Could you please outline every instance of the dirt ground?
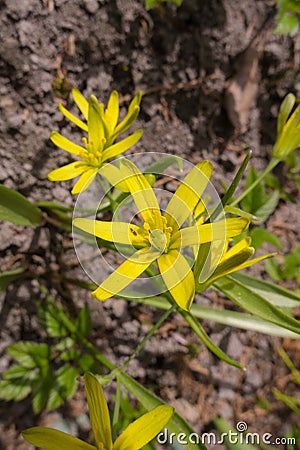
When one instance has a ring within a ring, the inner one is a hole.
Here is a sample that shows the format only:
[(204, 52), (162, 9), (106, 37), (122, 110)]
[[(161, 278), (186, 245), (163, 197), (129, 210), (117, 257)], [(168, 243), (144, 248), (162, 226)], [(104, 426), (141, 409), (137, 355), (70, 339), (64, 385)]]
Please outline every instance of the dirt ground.
[[(144, 134), (134, 152), (157, 151), (180, 155), (192, 163), (208, 158), (214, 165), (213, 183), (221, 193), (223, 181), (229, 183), (249, 146), (253, 151), (253, 162), (258, 169), (264, 168), (269, 160), (276, 135), (276, 119), (281, 101), (290, 90), (298, 95), (296, 83), (299, 67), (299, 37), (278, 36), (273, 33), (276, 6), (273, 0), (242, 2), (235, 0), (184, 0), (181, 8), (165, 4), (161, 7), (147, 12), (141, 0), (0, 0), (0, 107), (1, 159), (0, 182), (19, 191), (34, 201), (51, 200), (70, 205), (74, 204), (70, 182), (53, 184), (47, 180), (47, 172), (73, 160), (67, 153), (55, 147), (49, 139), (50, 130), (59, 130), (76, 139), (80, 135), (63, 118), (57, 107), (61, 101), (75, 112), (72, 98), (67, 94), (74, 85), (87, 97), (92, 93), (105, 102), (113, 89), (119, 90), (124, 106), (138, 89), (144, 92), (140, 115), (135, 126), (144, 128)], [(251, 332), (234, 330), (208, 322), (204, 323), (206, 331), (223, 350), (246, 366), (246, 373), (217, 361), (192, 335), (180, 317), (172, 317), (129, 368), (129, 373), (147, 386), (151, 386), (163, 399), (173, 405), (199, 433), (214, 431), (213, 418), (221, 416), (233, 424), (244, 420), (251, 431), (283, 436), (298, 419), (282, 403), (274, 399), (272, 388), (292, 390), (287, 370), (276, 351), (282, 344), (297, 363), (300, 358), (299, 344)], [(160, 313), (153, 309), (112, 300), (100, 305), (86, 291), (77, 290), (62, 293), (77, 306), (87, 299), (93, 313), (94, 341), (107, 350), (108, 357), (124, 359), (145, 332), (145, 323), (154, 323)], [(31, 229), (1, 223), (0, 234), (1, 271), (17, 266), (25, 260), (41, 271), (46, 267), (53, 293), (57, 295), (56, 276), (66, 270), (69, 260), (76, 258), (68, 236), (44, 230), (38, 235)], [(79, 420), (86, 413), (80, 390), (67, 406), (54, 413), (34, 416), (28, 399), (19, 403), (0, 402), (0, 448), (8, 450), (32, 450), (18, 434), (25, 428), (40, 423), (52, 426), (61, 422), (73, 434), (85, 435), (87, 426)], [(15, 284), (2, 299), (1, 315), (0, 370), (5, 370), (11, 362), (5, 351), (6, 346), (20, 339), (35, 339), (40, 342), (43, 335), (34, 317), (37, 289), (32, 281), (21, 285)], [(290, 206), (281, 201), (275, 216), (271, 218), (272, 229), (284, 238), (285, 253), (298, 241), (300, 213), (299, 202)], [(196, 300), (205, 304), (232, 305), (214, 293), (209, 293)], [(291, 189), (283, 167), (279, 171), (284, 189)], [(187, 353), (187, 344), (197, 343), (199, 350), (195, 356)], [(266, 276), (262, 266), (257, 275)]]

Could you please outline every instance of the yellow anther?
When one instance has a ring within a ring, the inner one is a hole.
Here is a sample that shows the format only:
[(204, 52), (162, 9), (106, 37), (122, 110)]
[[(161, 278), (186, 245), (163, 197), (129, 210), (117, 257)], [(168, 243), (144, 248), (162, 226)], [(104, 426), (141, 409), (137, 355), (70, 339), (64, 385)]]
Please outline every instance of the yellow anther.
[(146, 221), (143, 226), (146, 231), (150, 232), (150, 226)]
[(167, 220), (163, 215), (162, 218), (163, 225), (166, 225), (167, 224)]
[(96, 153), (96, 157), (101, 158), (101, 154), (102, 156), (101, 152), (97, 151)]
[(168, 226), (170, 227), (166, 227), (165, 230), (166, 232), (171, 233), (173, 229), (171, 228), (173, 227)]
[(87, 139), (84, 137), (82, 137), (82, 142), (85, 143), (83, 144), (87, 146)]

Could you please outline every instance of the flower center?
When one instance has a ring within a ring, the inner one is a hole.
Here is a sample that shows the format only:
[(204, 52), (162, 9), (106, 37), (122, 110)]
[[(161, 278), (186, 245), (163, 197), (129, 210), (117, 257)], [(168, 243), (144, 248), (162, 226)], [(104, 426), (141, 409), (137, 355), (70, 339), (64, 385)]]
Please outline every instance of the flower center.
[(151, 245), (151, 246), (158, 250), (159, 252), (163, 253), (166, 249), (167, 242), (167, 238), (165, 234), (162, 230), (158, 229), (154, 229), (156, 230), (151, 231), (149, 235), (149, 241)]
[(100, 167), (102, 162), (102, 151), (104, 146), (106, 142), (103, 138), (102, 148), (98, 149), (96, 149), (93, 143), (94, 142), (88, 142), (86, 138), (82, 138), (82, 140), (85, 146), (86, 146), (86, 150), (83, 150), (80, 155), (81, 158), (88, 164), (92, 166)]

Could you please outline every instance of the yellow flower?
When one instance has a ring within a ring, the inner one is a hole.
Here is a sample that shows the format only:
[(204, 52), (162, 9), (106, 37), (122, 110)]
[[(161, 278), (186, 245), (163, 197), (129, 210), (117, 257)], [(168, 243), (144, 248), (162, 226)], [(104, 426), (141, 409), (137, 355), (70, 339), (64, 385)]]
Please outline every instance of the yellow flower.
[(43, 427), (34, 427), (27, 430), (22, 433), (23, 437), (30, 443), (35, 446), (40, 447), (46, 450), (139, 450), (154, 438), (169, 421), (174, 411), (172, 407), (165, 405), (157, 407), (145, 414), (128, 426), (114, 442), (112, 439), (110, 418), (108, 409), (104, 394), (100, 384), (95, 376), (87, 372), (84, 376), (86, 394), (89, 408), (91, 425), (96, 446), (87, 443), (79, 439), (57, 430)]
[(255, 249), (251, 245), (251, 237), (246, 237), (228, 249), (228, 241), (223, 253), (223, 254), (216, 268), (211, 276), (203, 283), (197, 283), (197, 292), (201, 292), (203, 291), (216, 280), (224, 276), (251, 266), (267, 258), (274, 256), (274, 253), (270, 253), (253, 259), (249, 259), (255, 254)]
[(118, 92), (112, 91), (106, 110), (103, 104), (99, 104), (95, 96), (91, 96), (88, 101), (84, 98), (80, 92), (74, 89), (73, 94), (75, 101), (87, 122), (87, 124), (72, 114), (60, 104), (60, 110), (65, 116), (82, 129), (88, 133), (88, 139), (82, 138), (83, 146), (77, 145), (57, 132), (52, 132), (50, 138), (54, 144), (82, 159), (81, 161), (76, 161), (53, 171), (49, 173), (48, 178), (52, 181), (65, 181), (80, 176), (72, 191), (73, 194), (78, 194), (87, 188), (93, 180), (99, 170), (106, 161), (126, 151), (138, 141), (142, 135), (142, 130), (138, 130), (121, 141), (114, 143), (117, 137), (129, 128), (139, 113), (139, 105), (141, 98), (140, 92), (134, 97), (128, 109), (128, 112), (124, 119), (118, 124), (119, 110), (119, 105)]
[(110, 222), (78, 218), (74, 220), (74, 226), (103, 239), (118, 244), (126, 244), (132, 246), (134, 253), (117, 268), (92, 294), (99, 300), (104, 300), (118, 294), (147, 269), (153, 262), (157, 262), (158, 269), (167, 288), (178, 305), (185, 310), (189, 310), (195, 294), (195, 282), (189, 259), (180, 252), (184, 247), (193, 247), (216, 240), (225, 243), (227, 239), (240, 234), (248, 227), (249, 221), (244, 218), (232, 218), (204, 225), (200, 220), (190, 226), (182, 226), (188, 221), (206, 188), (212, 173), (212, 164), (208, 161), (201, 162), (191, 170), (182, 182), (169, 202), (163, 215), (160, 209), (158, 201), (153, 190), (145, 177), (133, 163), (124, 158), (120, 162), (120, 170), (108, 163), (100, 172), (109, 180), (112, 185), (117, 185), (121, 182), (126, 183), (144, 223), (140, 226), (123, 222)]

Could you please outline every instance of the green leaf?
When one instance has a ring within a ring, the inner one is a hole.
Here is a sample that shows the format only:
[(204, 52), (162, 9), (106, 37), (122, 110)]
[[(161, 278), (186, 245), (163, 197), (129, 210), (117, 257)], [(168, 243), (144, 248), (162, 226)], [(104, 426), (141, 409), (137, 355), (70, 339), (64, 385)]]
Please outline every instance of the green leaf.
[[(207, 307), (197, 304), (193, 304), (190, 311), (193, 316), (200, 319), (208, 320), (228, 326), (267, 334), (276, 336), (289, 337), (295, 339), (300, 339), (299, 335), (290, 331), (251, 315), (234, 311), (222, 310), (216, 309), (212, 307)], [(127, 300), (135, 302), (165, 310), (169, 309), (169, 304), (164, 297), (155, 297), (138, 300), (135, 298), (130, 299), (128, 297)]]
[(54, 383), (54, 376), (52, 367), (48, 365), (43, 371), (40, 371), (38, 380), (33, 384), (32, 389), (33, 400), (32, 401), (32, 406), (35, 413), (39, 413), (46, 407), (52, 387)]
[(18, 365), (14, 365), (3, 373), (3, 379), (0, 383), (0, 398), (4, 400), (11, 401), (9, 400), (19, 401), (23, 399), (29, 395), (31, 391), (31, 387), (38, 374), (34, 371), (23, 367)]
[[(117, 377), (120, 381), (137, 399), (144, 407), (148, 411), (160, 405), (166, 404), (158, 397), (129, 376), (122, 372), (119, 372)], [(180, 433), (184, 433), (186, 436), (190, 436), (194, 431), (185, 421), (179, 414), (175, 412), (173, 416), (169, 422), (167, 426), (169, 433), (175, 433), (177, 437)], [(206, 446), (200, 442), (197, 444), (188, 443), (184, 448), (188, 450), (207, 450)]]
[(3, 374), (3, 378), (4, 380), (8, 380), (25, 379), (25, 378), (31, 380), (35, 379), (37, 375), (35, 371), (19, 365), (15, 365), (7, 369)]
[[(265, 190), (262, 181), (252, 189), (242, 201), (242, 208), (248, 212), (256, 215), (256, 211), (264, 204), (266, 196)], [(245, 186), (245, 190), (251, 186), (255, 182), (258, 177), (258, 175), (254, 167), (251, 166), (248, 174)]]
[(17, 192), (0, 184), (0, 220), (7, 221), (18, 225), (29, 226), (34, 226), (41, 225), (42, 221), (42, 211), (25, 198), (24, 196)]
[(92, 327), (92, 322), (89, 309), (87, 302), (84, 307), (81, 310), (78, 316), (76, 323), (76, 328), (80, 335), (87, 338), (91, 331)]
[(14, 380), (0, 380), (0, 399), (8, 401), (14, 400), (15, 401), (20, 401), (27, 397), (31, 392), (31, 384), (28, 379), (21, 379)]
[(10, 400), (19, 401), (26, 397), (31, 391), (32, 384), (34, 383), (38, 376), (38, 372), (18, 365), (14, 365), (7, 370), (3, 374), (3, 379), (0, 383), (0, 398), (4, 400)]
[(294, 248), (292, 252), (287, 255), (284, 260), (282, 275), (283, 279), (295, 278), (299, 273), (300, 265), (300, 245), (299, 245)]
[(279, 198), (279, 191), (274, 191), (273, 193), (268, 196), (265, 200), (264, 204), (258, 208), (255, 212), (255, 216), (259, 218), (260, 220), (257, 222), (261, 224), (267, 220), (270, 215), (274, 212), (278, 204)]
[(59, 337), (61, 338), (67, 336), (67, 330), (63, 323), (62, 317), (67, 317), (65, 312), (63, 308), (59, 305), (53, 302), (44, 301), (40, 303), (38, 310), (38, 316), (41, 324), (45, 329), (50, 336), (55, 337)]
[(261, 296), (252, 291), (249, 287), (245, 285), (232, 276), (226, 276), (214, 282), (214, 287), (215, 287), (229, 298), (240, 307), (265, 320), (269, 321), (277, 325), (294, 332), (300, 335), (300, 322), (281, 311), (281, 310), (270, 303)]
[(181, 157), (174, 155), (170, 155), (172, 156), (167, 156), (162, 158), (148, 166), (145, 170), (146, 173), (158, 174), (159, 175), (163, 173), (170, 166), (174, 164), (176, 164), (179, 170), (183, 170), (183, 161)]
[(18, 268), (6, 271), (0, 273), (0, 293), (6, 290), (7, 286), (12, 282), (17, 279), (21, 277), (25, 270), (22, 266)]
[(284, 34), (288, 34), (292, 36), (293, 36), (298, 32), (299, 26), (298, 18), (296, 16), (288, 14), (284, 14), (283, 17), (278, 20), (275, 29), (274, 28), (274, 33), (283, 35)]
[(63, 365), (54, 375), (54, 381), (50, 390), (49, 391), (49, 398), (47, 404), (46, 410), (49, 411), (56, 409), (59, 406), (68, 398), (72, 396), (75, 392), (77, 387), (77, 378), (79, 374), (78, 369), (69, 365)]
[(28, 369), (34, 369), (37, 367), (42, 367), (48, 364), (48, 360), (50, 356), (50, 347), (46, 344), (39, 344), (34, 342), (28, 341), (21, 341), (11, 345), (7, 347), (7, 351), (11, 357), (12, 357), (22, 366)]
[(250, 235), (252, 240), (251, 242), (251, 246), (255, 248), (255, 250), (256, 250), (262, 246), (264, 242), (267, 242), (271, 244), (277, 248), (281, 250), (283, 248), (280, 240), (275, 234), (265, 229), (261, 228), (254, 228), (250, 231), (249, 235)]
[[(226, 207), (227, 204), (230, 203), (233, 196), (245, 171), (252, 154), (252, 151), (250, 150), (245, 157), (241, 165), (232, 182), (228, 188), (226, 190), (223, 197), (222, 198), (221, 202), (213, 213), (210, 217), (210, 221), (212, 222), (217, 218), (219, 214), (223, 212), (223, 207)], [(232, 203), (231, 208), (233, 205)]]
[(81, 351), (78, 349), (72, 349), (65, 351), (60, 354), (60, 359), (63, 361), (72, 361), (76, 360), (80, 357)]
[(283, 401), (289, 408), (293, 410), (296, 414), (300, 416), (300, 399), (290, 396), (288, 396), (280, 392), (278, 389), (274, 388), (273, 391), (275, 398), (276, 398)]
[(85, 372), (90, 371), (94, 363), (94, 359), (91, 355), (87, 354), (83, 354), (78, 361), (78, 363), (83, 372)]
[(300, 296), (286, 289), (269, 282), (248, 275), (248, 274), (239, 272), (230, 276), (246, 286), (250, 289), (255, 293), (259, 295), (269, 302), (276, 306), (281, 307), (287, 307), (294, 308), (300, 306)]
[(282, 280), (282, 275), (281, 270), (278, 263), (273, 259), (272, 258), (265, 261), (265, 269), (266, 271), (273, 280), (278, 281)]
[(65, 339), (61, 339), (56, 346), (55, 345), (56, 350), (61, 351), (66, 351), (72, 349), (76, 344), (75, 340), (74, 339), (70, 337), (66, 337)]

